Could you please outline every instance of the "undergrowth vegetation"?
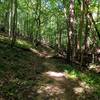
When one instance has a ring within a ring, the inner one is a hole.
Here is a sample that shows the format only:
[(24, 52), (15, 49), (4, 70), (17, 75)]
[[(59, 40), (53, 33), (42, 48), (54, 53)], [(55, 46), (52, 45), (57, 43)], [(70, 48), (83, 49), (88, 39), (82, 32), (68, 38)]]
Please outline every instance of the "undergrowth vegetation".
[(96, 73), (89, 71), (88, 71), (84, 72), (86, 71), (82, 72), (77, 70), (71, 66), (66, 66), (68, 67), (65, 66), (64, 70), (66, 74), (67, 72), (70, 76), (69, 77), (73, 79), (77, 79), (77, 78), (82, 81), (84, 82), (95, 90), (94, 93), (95, 94), (99, 96), (100, 98), (100, 75)]

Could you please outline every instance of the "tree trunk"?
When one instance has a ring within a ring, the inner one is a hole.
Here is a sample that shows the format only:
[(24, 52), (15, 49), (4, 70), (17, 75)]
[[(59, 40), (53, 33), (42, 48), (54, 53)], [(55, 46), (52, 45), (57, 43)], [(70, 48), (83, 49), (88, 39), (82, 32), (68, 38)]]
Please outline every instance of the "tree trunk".
[(16, 35), (17, 23), (17, 0), (13, 0), (12, 4), (13, 2), (12, 7), (12, 27), (11, 25), (12, 29), (11, 27), (12, 39), (11, 46), (15, 46), (14, 45), (16, 41)]
[(9, 5), (9, 40), (11, 38), (11, 34), (12, 22), (12, 7), (13, 3), (11, 2), (14, 0), (10, 0)]
[(57, 18), (57, 34), (56, 32), (57, 36), (57, 43), (56, 43), (58, 48), (60, 49), (61, 47), (61, 34), (62, 36), (61, 32), (61, 28), (59, 24), (58, 17)]
[(75, 20), (74, 17), (75, 19), (74, 14), (74, 0), (70, 0), (70, 4), (69, 15), (69, 23), (68, 27), (69, 25), (68, 32), (68, 40), (67, 53), (68, 51), (67, 57), (69, 60), (70, 63), (73, 59), (74, 61), (75, 53), (75, 39), (74, 28), (74, 24)]

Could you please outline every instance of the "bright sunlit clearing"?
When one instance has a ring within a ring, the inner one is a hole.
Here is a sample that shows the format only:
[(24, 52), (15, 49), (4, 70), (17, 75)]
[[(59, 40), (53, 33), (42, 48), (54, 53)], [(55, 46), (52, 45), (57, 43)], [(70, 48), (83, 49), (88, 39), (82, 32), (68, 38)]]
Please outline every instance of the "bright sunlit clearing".
[(64, 73), (55, 72), (51, 71), (47, 71), (49, 72), (46, 72), (46, 74), (52, 77), (59, 77), (57, 78), (61, 77), (64, 77), (65, 76)]

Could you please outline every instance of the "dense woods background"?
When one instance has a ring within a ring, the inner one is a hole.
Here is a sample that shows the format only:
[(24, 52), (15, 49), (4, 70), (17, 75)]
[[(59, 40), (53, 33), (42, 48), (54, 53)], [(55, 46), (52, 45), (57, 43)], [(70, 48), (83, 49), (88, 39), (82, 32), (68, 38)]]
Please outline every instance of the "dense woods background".
[[(1, 0), (0, 3), (0, 31), (4, 33), (10, 37), (8, 38), (12, 40), (11, 46), (12, 44), (12, 46), (16, 43), (16, 38), (24, 38), (29, 40), (34, 45), (39, 44), (43, 44), (51, 46), (59, 52), (62, 52), (66, 54), (66, 58), (69, 58), (65, 61), (71, 62), (75, 60), (78, 60), (82, 65), (85, 56), (92, 56), (88, 58), (89, 62), (95, 62), (100, 61), (100, 58), (98, 58), (98, 53), (100, 53), (100, 29), (99, 21), (100, 17), (100, 10), (99, 12), (100, 7), (99, 0), (75, 0), (77, 1), (71, 0), (67, 1), (63, 0), (29, 0), (31, 1), (24, 0), (20, 1), (16, 0), (8, 0), (10, 1), (5, 0)], [(87, 62), (84, 63), (88, 63), (88, 60)]]
[[(7, 52), (11, 49), (9, 56), (16, 54), (17, 51), (13, 51), (12, 49), (19, 46), (18, 45), (18, 44), (22, 45), (23, 44), (28, 43), (27, 46), (20, 46), (24, 50), (21, 52), (28, 52), (29, 50), (33, 50), (32, 48), (38, 49), (49, 48), (53, 51), (52, 55), (47, 57), (57, 58), (56, 59), (63, 61), (63, 63), (67, 65), (68, 64), (72, 66), (79, 66), (75, 68), (79, 70), (85, 70), (83, 71), (89, 70), (88, 68), (92, 66), (95, 72), (95, 74), (99, 74), (100, 72), (100, 0), (0, 0), (0, 44), (0, 48), (3, 53), (0, 54), (1, 58), (0, 59), (1, 59), (0, 64), (3, 58), (2, 57), (6, 54), (6, 50), (9, 49)], [(92, 99), (95, 100), (100, 100), (99, 96), (98, 98)], [(49, 54), (44, 52), (43, 52), (44, 56)], [(4, 47), (2, 46), (7, 45), (8, 43), (9, 47)], [(30, 100), (28, 99), (17, 99), (20, 100)], [(33, 56), (30, 53), (28, 57)], [(97, 85), (100, 86), (100, 80)], [(6, 99), (9, 100), (16, 100), (14, 99)], [(49, 99), (52, 100), (59, 100), (57, 99)], [(6, 66), (1, 64), (0, 66)], [(36, 99), (39, 100), (43, 100), (41, 99)], [(80, 100), (82, 99), (78, 99), (76, 100)], [(89, 99), (85, 99), (83, 100), (87, 100)], [(37, 61), (35, 62), (38, 62), (38, 58)], [(11, 65), (11, 63), (8, 64)], [(10, 58), (13, 59), (15, 58)], [(68, 99), (63, 99), (66, 100)]]
[[(12, 44), (12, 46), (16, 43), (16, 38), (23, 38), (28, 40), (32, 42), (33, 46), (40, 43), (51, 46), (59, 52), (61, 52), (66, 53), (66, 57), (68, 62), (72, 61), (77, 60), (82, 64), (85, 56), (90, 56), (91, 59), (89, 59), (90, 62), (98, 61), (100, 58), (98, 58), (98, 53), (100, 53), (100, 47), (99, 49), (100, 43), (100, 22), (100, 7), (99, 0), (75, 0), (77, 1), (71, 0), (67, 1), (63, 0), (29, 0), (31, 1), (24, 0), (20, 1), (16, 0), (1, 0), (0, 3), (0, 31), (4, 33), (10, 37), (8, 38), (12, 40), (11, 46)], [(87, 62), (84, 63), (88, 63), (88, 61)]]

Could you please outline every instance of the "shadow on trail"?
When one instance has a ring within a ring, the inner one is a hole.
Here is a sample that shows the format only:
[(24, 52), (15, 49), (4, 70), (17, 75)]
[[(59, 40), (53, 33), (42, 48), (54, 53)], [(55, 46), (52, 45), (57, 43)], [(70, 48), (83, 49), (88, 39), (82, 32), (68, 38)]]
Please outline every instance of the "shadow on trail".
[(63, 60), (59, 59), (53, 59), (46, 56), (53, 55), (54, 52), (51, 49), (51, 53), (48, 49), (46, 52), (46, 49), (41, 51), (38, 50), (38, 48), (34, 49), (30, 48), (31, 49), (23, 49), (15, 47), (14, 48), (10, 48), (10, 46), (6, 44), (0, 43), (0, 100), (100, 100), (95, 97), (94, 97), (92, 92), (90, 88), (89, 87), (85, 87), (85, 84), (83, 83), (78, 79), (76, 79), (74, 80), (69, 77), (69, 75), (65, 75), (64, 70), (61, 71), (59, 67), (63, 67), (64, 64), (61, 61)]

